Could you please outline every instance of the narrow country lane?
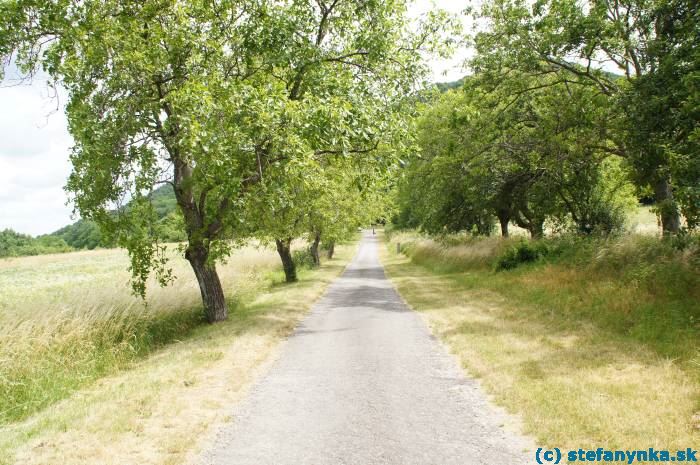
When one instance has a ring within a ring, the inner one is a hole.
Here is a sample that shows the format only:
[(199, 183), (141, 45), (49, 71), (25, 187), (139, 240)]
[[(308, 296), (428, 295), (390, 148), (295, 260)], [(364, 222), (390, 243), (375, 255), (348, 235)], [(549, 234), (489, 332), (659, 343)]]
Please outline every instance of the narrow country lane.
[(406, 307), (385, 275), (377, 255), (378, 241), (371, 233), (365, 233), (356, 256), (343, 275), (334, 282), (283, 348), (281, 356), (232, 413), (234, 420), (220, 431), (212, 448), (201, 455), (200, 462), (207, 465), (338, 465), (398, 464), (403, 465), (509, 465), (533, 463), (534, 455), (524, 450), (532, 445), (529, 441), (503, 429), (504, 415), (491, 406), (476, 383), (464, 376), (455, 361), (431, 335), (420, 316)]

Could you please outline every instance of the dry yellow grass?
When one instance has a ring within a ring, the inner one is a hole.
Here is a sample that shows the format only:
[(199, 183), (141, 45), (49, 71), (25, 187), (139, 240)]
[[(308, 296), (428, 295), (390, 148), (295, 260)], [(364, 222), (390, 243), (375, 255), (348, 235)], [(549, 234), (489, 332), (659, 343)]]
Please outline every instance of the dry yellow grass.
[[(53, 330), (55, 326), (52, 319), (60, 319), (73, 313), (86, 317), (86, 309), (92, 310), (95, 318), (107, 318), (114, 309), (134, 308), (139, 311), (143, 310), (143, 302), (131, 294), (129, 285), (128, 258), (123, 249), (109, 249), (27, 257), (0, 259), (0, 288), (4, 291), (0, 295), (0, 334), (6, 335), (5, 328), (9, 326), (16, 328), (30, 322), (32, 326), (41, 325)], [(170, 287), (162, 288), (151, 281), (148, 291), (148, 310), (154, 313), (179, 307), (200, 305), (198, 288), (189, 264), (174, 249), (171, 253), (174, 274), (177, 278)], [(246, 247), (235, 252), (228, 262), (218, 267), (222, 282), (230, 282), (245, 274), (253, 274), (258, 271), (276, 266), (279, 259), (275, 252), (264, 248)], [(229, 285), (227, 297), (235, 297), (235, 288)], [(82, 318), (73, 320), (73, 324), (82, 324)]]
[[(220, 270), (230, 299), (235, 298), (237, 292), (243, 293), (229, 321), (218, 325), (197, 327), (182, 341), (167, 345), (149, 357), (115, 374), (92, 383), (62, 400), (19, 422), (0, 427), (0, 464), (178, 464), (184, 462), (213, 426), (228, 420), (227, 407), (240, 398), (261, 368), (327, 285), (342, 269), (353, 253), (354, 246), (338, 247), (337, 257), (319, 269), (302, 273), (302, 281), (289, 286), (268, 281), (270, 270), (278, 267), (276, 253), (249, 248), (239, 252)], [(123, 267), (125, 260), (122, 251), (101, 251), (57, 256), (33, 257), (0, 264), (0, 279), (15, 279), (15, 287), (10, 301), (4, 294), (2, 304), (35, 298), (21, 286), (30, 287), (44, 269), (60, 269), (62, 273), (83, 273), (84, 278), (71, 290), (70, 281), (57, 276), (37, 284), (36, 300), (54, 304), (54, 309), (74, 332), (88, 327), (66, 315), (79, 316), (81, 309), (90, 311), (93, 319), (102, 319), (106, 310), (126, 307), (140, 310), (138, 302), (131, 303)], [(169, 290), (154, 290), (149, 297), (149, 312), (163, 312), (198, 304), (198, 292), (183, 263), (176, 264), (183, 277)], [(49, 324), (35, 322), (33, 304), (29, 300), (26, 315), (19, 306), (14, 307), (15, 315), (25, 317), (21, 326), (34, 335), (39, 328), (51, 329)], [(11, 325), (11, 318), (3, 318), (3, 329)], [(110, 306), (100, 306), (101, 297)], [(64, 298), (51, 298), (61, 292)]]
[[(176, 281), (165, 289), (151, 283), (146, 303), (132, 295), (129, 283), (128, 258), (124, 250), (104, 250), (0, 260), (0, 393), (0, 423), (21, 419), (63, 397), (85, 383), (109, 373), (175, 338), (183, 337), (193, 328), (200, 324), (201, 304), (198, 287), (188, 263), (172, 247), (172, 266)], [(278, 262), (276, 254), (271, 250), (246, 247), (236, 252), (227, 263), (219, 267), (227, 298), (234, 307), (248, 293), (258, 288)]]
[[(444, 341), (469, 373), (479, 379), (498, 404), (521, 416), (526, 433), (533, 435), (543, 445), (565, 449), (605, 447), (609, 448), (632, 449), (653, 447), (673, 450), (697, 446), (700, 442), (700, 432), (692, 422), (700, 397), (698, 377), (673, 360), (662, 357), (636, 342), (617, 338), (592, 324), (579, 321), (563, 322), (558, 308), (534, 310), (528, 303), (510, 301), (480, 280), (497, 279), (494, 275), (477, 277), (478, 272), (440, 274), (415, 264), (402, 255), (397, 255), (393, 247), (382, 251), (382, 258), (391, 279), (407, 302), (424, 316), (435, 335)], [(564, 286), (567, 280), (583, 278), (565, 274), (555, 283), (552, 273), (544, 271), (545, 287)], [(527, 282), (513, 282), (513, 286), (528, 286)]]

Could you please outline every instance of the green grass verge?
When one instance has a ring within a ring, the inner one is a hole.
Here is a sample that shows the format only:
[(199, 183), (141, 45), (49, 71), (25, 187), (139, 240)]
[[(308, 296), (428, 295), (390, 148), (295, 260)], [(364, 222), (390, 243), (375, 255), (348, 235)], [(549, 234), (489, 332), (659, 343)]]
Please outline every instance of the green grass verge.
[[(412, 234), (394, 234), (383, 256), (388, 273), (405, 299), (426, 317), (436, 334), (446, 342), (469, 372), (478, 378), (501, 405), (522, 416), (525, 430), (544, 444), (557, 447), (682, 448), (699, 444), (700, 433), (697, 415), (700, 409), (700, 274), (697, 267), (698, 251), (694, 245), (682, 248), (656, 238), (635, 236), (605, 240), (563, 238), (543, 244), (549, 250), (541, 257), (510, 270), (496, 272), (497, 262), (513, 247), (518, 247), (520, 240), (447, 238), (439, 242)], [(402, 254), (396, 254), (396, 243), (401, 243)]]

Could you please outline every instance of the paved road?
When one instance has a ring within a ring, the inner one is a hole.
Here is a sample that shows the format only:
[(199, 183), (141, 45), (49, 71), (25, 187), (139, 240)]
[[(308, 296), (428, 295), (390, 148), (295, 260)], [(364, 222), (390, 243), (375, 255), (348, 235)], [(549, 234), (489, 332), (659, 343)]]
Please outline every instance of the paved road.
[(201, 455), (201, 463), (209, 465), (358, 465), (381, 464), (419, 465), (491, 465), (533, 463), (532, 453), (523, 453), (529, 442), (498, 427), (505, 418), (486, 402), (482, 392), (472, 380), (464, 377), (453, 359), (431, 335), (421, 317), (405, 306), (386, 277), (377, 256), (377, 239), (370, 234), (364, 236), (356, 256), (343, 275), (334, 282), (284, 347), (280, 357), (233, 412), (234, 420), (220, 431), (213, 448)]

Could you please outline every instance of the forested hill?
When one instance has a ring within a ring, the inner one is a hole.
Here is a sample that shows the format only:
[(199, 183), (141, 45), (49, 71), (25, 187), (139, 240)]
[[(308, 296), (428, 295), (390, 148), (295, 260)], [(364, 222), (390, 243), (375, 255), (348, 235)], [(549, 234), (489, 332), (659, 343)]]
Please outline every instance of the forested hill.
[[(0, 231), (0, 257), (34, 255), (49, 253), (56, 253), (82, 249), (93, 249), (99, 247), (110, 247), (114, 245), (103, 237), (98, 226), (93, 221), (81, 219), (50, 234), (34, 237), (18, 233), (10, 229)], [(172, 186), (166, 184), (153, 191), (151, 196), (153, 205), (162, 225), (164, 226), (161, 239), (170, 242), (180, 241), (185, 239), (183, 226), (176, 208), (176, 202)]]
[[(93, 221), (81, 219), (54, 232), (49, 235), (63, 239), (70, 247), (77, 249), (93, 249), (97, 247), (109, 247), (114, 246), (103, 238), (98, 227)], [(151, 195), (152, 202), (159, 219), (164, 222), (172, 223), (173, 228), (169, 228), (165, 235), (164, 240), (176, 241), (185, 239), (182, 230), (177, 228), (176, 207), (176, 201), (172, 186), (168, 184), (166, 184), (153, 191)]]

